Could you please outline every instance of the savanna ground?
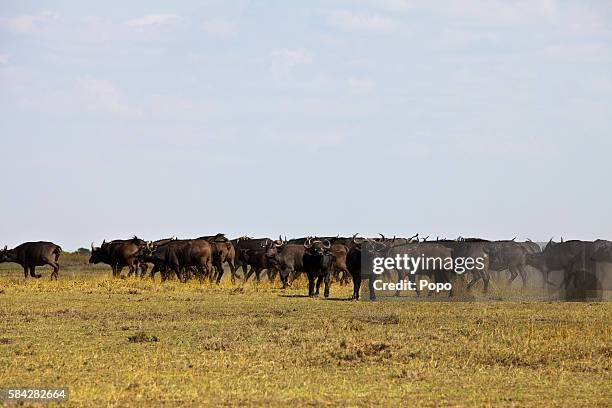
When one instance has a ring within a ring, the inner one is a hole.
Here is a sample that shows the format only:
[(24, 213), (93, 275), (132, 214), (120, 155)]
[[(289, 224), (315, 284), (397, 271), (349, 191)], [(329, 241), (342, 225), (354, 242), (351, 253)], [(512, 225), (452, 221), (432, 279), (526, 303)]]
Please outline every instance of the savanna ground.
[(350, 288), (333, 285), (331, 300), (304, 298), (304, 284), (283, 292), (270, 283), (231, 286), (227, 281), (220, 288), (209, 284), (165, 282), (135, 279), (111, 280), (109, 268), (84, 265), (85, 258), (63, 253), (59, 282), (49, 282), (49, 270), (42, 268), (43, 279), (25, 279), (17, 264), (0, 264), (0, 387), (70, 387), (69, 405), (78, 406), (237, 406), (538, 406), (610, 406), (612, 402), (612, 303), (509, 302), (505, 301), (473, 302), (408, 301), (400, 302), (349, 302)]

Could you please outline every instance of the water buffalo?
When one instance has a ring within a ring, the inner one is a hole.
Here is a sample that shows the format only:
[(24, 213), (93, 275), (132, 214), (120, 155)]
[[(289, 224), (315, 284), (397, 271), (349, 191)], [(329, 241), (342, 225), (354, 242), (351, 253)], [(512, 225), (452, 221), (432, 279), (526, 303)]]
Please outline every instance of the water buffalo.
[(374, 256), (386, 256), (391, 244), (394, 240), (387, 241), (383, 236), (379, 239), (356, 238), (357, 234), (351, 238), (349, 249), (346, 256), (346, 262), (347, 268), (351, 276), (353, 283), (353, 291), (352, 300), (358, 300), (360, 296), (361, 284), (364, 279), (368, 280), (369, 296), (373, 301), (376, 297), (374, 289), (372, 285), (373, 279), (371, 279), (371, 261)]
[(91, 245), (91, 254), (89, 262), (94, 264), (101, 263), (105, 263), (111, 266), (113, 277), (120, 277), (121, 270), (127, 266), (129, 270), (128, 276), (135, 274), (139, 265), (138, 254), (148, 245), (145, 241), (134, 236), (132, 239), (124, 240), (115, 240), (108, 242), (104, 241), (100, 247), (95, 247), (93, 243)]
[[(321, 283), (324, 282), (324, 297), (329, 298), (331, 278), (331, 268), (334, 261), (334, 256), (331, 251), (331, 244), (328, 239), (324, 241), (316, 240), (309, 240), (303, 244), (305, 251), (303, 257), (303, 266), (308, 278), (309, 290), (309, 296), (314, 297), (318, 296)], [(315, 278), (316, 280), (316, 289), (315, 286)]]
[(357, 234), (352, 237), (342, 237), (338, 236), (332, 237), (308, 237), (292, 239), (286, 242), (290, 244), (303, 244), (308, 240), (329, 241), (331, 244), (329, 251), (333, 254), (334, 258), (330, 271), (333, 278), (343, 284), (348, 282), (350, 276), (346, 263), (346, 258), (351, 245), (352, 240)]
[(551, 239), (542, 252), (535, 254), (528, 254), (526, 263), (538, 269), (543, 273), (545, 282), (551, 284), (548, 280), (548, 274), (552, 271), (563, 271), (563, 280), (560, 286), (566, 289), (571, 285), (578, 289), (587, 286), (587, 276), (595, 276), (595, 260), (592, 259), (598, 251), (606, 246), (602, 241), (591, 242), (587, 241), (573, 240), (556, 243)]
[[(457, 275), (452, 270), (444, 269), (445, 260), (452, 259), (453, 251), (446, 246), (433, 242), (423, 242), (409, 242), (398, 245), (393, 245), (388, 252), (386, 256), (393, 257), (397, 255), (406, 255), (410, 258), (417, 258), (421, 257), (427, 261), (420, 265), (418, 269), (413, 271), (397, 270), (398, 282), (404, 280), (406, 274), (409, 274), (409, 280), (416, 283), (416, 276), (426, 276), (432, 279), (437, 283), (454, 283)], [(415, 287), (417, 296), (421, 295), (418, 283)], [(453, 297), (452, 285), (448, 297)], [(399, 296), (400, 292), (398, 289), (394, 296)], [(433, 294), (430, 291), (428, 295)]]
[(460, 237), (456, 240), (450, 240), (446, 239), (431, 241), (451, 249), (455, 260), (459, 258), (467, 259), (470, 258), (475, 260), (480, 258), (483, 262), (482, 268), (474, 268), (468, 272), (473, 276), (467, 286), (470, 289), (481, 280), (483, 281), (483, 290), (485, 293), (488, 291), (490, 280), (489, 264), (488, 245), (492, 242), (479, 238), (466, 238)]
[(510, 272), (509, 284), (518, 276), (521, 277), (523, 288), (526, 287), (527, 279), (527, 274), (525, 268), (527, 264), (527, 255), (531, 253), (536, 253), (534, 247), (527, 243), (516, 242), (514, 240), (496, 241), (492, 242), (486, 246), (486, 250), (489, 257), (489, 270), (499, 272), (506, 270)]
[(353, 284), (353, 292), (352, 299), (358, 300), (360, 295), (360, 290), (362, 279), (362, 246), (363, 242), (361, 241), (358, 242), (353, 239), (353, 243), (347, 252), (346, 261), (347, 268), (352, 278)]
[(266, 255), (266, 248), (253, 249), (247, 248), (245, 249), (241, 249), (241, 253), (240, 257), (252, 267), (245, 276), (244, 280), (246, 283), (251, 276), (254, 274), (258, 283), (261, 278), (261, 272), (265, 270), (267, 271), (268, 280), (272, 282), (278, 272), (273, 263)]
[(40, 266), (48, 265), (54, 268), (50, 278), (57, 280), (60, 267), (58, 261), (60, 255), (62, 251), (60, 246), (50, 242), (38, 241), (40, 242), (26, 242), (12, 249), (8, 249), (6, 245), (0, 252), (0, 262), (12, 262), (20, 264), (23, 268), (26, 279), (29, 273), (31, 277), (39, 278), (42, 276), (35, 273), (35, 267)]
[(169, 270), (174, 272), (179, 280), (185, 281), (189, 270), (194, 267), (199, 275), (200, 282), (203, 282), (206, 276), (209, 276), (212, 280), (213, 266), (212, 260), (213, 252), (212, 244), (203, 239), (195, 239), (193, 240), (174, 240), (157, 247), (145, 255), (145, 260), (162, 265)]
[(244, 236), (231, 240), (231, 242), (235, 251), (235, 258), (234, 262), (236, 269), (242, 268), (243, 274), (246, 280), (248, 266), (251, 265), (251, 268), (253, 268), (247, 255), (250, 252), (245, 250), (259, 251), (266, 247), (266, 243), (272, 241), (270, 238), (252, 238)]
[(213, 262), (216, 272), (216, 279), (217, 283), (220, 283), (224, 272), (222, 263), (227, 262), (230, 268), (232, 284), (235, 284), (236, 278), (237, 277), (236, 272), (237, 269), (235, 265), (236, 252), (232, 242), (225, 237), (224, 234), (215, 234), (217, 235), (200, 237), (197, 239), (203, 239), (207, 241), (211, 244), (213, 251)]
[(331, 244), (329, 241), (321, 241), (308, 238), (302, 245), (289, 243), (281, 240), (268, 242), (266, 249), (266, 255), (270, 260), (280, 271), (280, 277), (284, 288), (291, 284), (291, 280), (295, 278), (300, 272), (306, 272), (309, 283), (309, 296), (314, 297), (319, 295), (319, 289), (322, 282), (325, 282), (324, 296), (329, 297), (330, 275), (330, 270), (334, 257), (329, 251)]
[[(172, 236), (174, 237), (154, 241), (150, 242), (147, 242), (146, 248), (141, 250), (139, 253), (138, 258), (140, 265), (144, 265), (148, 262), (153, 264), (150, 275), (151, 279), (153, 279), (157, 271), (159, 271), (162, 277), (162, 281), (166, 280), (168, 276), (167, 271), (165, 264), (155, 257), (152, 256), (153, 252), (157, 249), (169, 243), (177, 240), (177, 236)], [(144, 274), (146, 274), (146, 269), (142, 269), (141, 277), (144, 277)]]
[(300, 273), (304, 271), (303, 264), (303, 257), (305, 249), (303, 245), (297, 244), (288, 244), (280, 240), (276, 241), (269, 241), (265, 243), (266, 255), (268, 258), (270, 263), (279, 270), (280, 278), (284, 289), (291, 284), (291, 281)]

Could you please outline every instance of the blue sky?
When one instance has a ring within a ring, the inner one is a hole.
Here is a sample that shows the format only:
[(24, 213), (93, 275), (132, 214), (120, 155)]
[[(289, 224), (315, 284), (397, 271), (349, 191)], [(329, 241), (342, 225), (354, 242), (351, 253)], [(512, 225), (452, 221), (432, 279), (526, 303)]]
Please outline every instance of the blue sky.
[(490, 238), (612, 238), (612, 4), (608, 1), (503, 1), (340, 0), (316, 2), (252, 1), (135, 2), (15, 1), (0, 4), (0, 171), (4, 177), (0, 206), (0, 243), (14, 245), (27, 240), (52, 240), (70, 249), (111, 238), (135, 234), (151, 239), (168, 236), (191, 237), (211, 233), (262, 236), (352, 233), (397, 235), (482, 236)]

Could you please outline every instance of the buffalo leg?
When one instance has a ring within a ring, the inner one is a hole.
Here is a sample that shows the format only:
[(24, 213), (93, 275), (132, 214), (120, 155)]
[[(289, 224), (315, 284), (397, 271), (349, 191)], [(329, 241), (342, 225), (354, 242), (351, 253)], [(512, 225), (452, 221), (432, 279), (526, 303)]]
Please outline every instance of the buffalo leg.
[(518, 274), (514, 266), (510, 266), (512, 267), (509, 267), (510, 277), (508, 283), (510, 286), (514, 280), (518, 275)]
[(307, 274), (308, 280), (308, 293), (310, 297), (314, 297), (314, 293), (315, 279), (314, 275), (312, 272), (308, 272)]
[(257, 283), (260, 283), (261, 279), (261, 276), (262, 268), (257, 268), (255, 272), (256, 279)]
[(53, 268), (53, 272), (51, 274), (51, 280), (56, 279), (54, 280), (58, 280), (59, 265), (58, 263), (49, 261), (47, 264)]
[(139, 264), (139, 265), (141, 272), (140, 277), (143, 278), (145, 277), (148, 271), (148, 264), (144, 262), (142, 263)]
[(28, 278), (29, 271), (29, 267), (25, 266), (23, 267), (24, 271), (24, 278)]
[(342, 275), (341, 280), (341, 284), (346, 285), (349, 283), (350, 277), (351, 276), (348, 270), (344, 269), (341, 271)]
[(273, 282), (275, 279), (278, 273), (277, 269), (273, 268), (267, 268), (267, 274), (268, 280), (269, 282)]
[[(224, 272), (222, 264), (216, 264), (215, 267), (217, 273), (216, 282), (218, 284), (220, 284), (222, 277)], [(234, 283), (234, 280), (232, 276), (232, 283)]]
[(247, 282), (251, 275), (255, 274), (257, 284), (258, 283), (260, 282), (261, 274), (262, 269), (259, 267), (255, 267), (251, 266), (251, 268), (248, 273), (245, 277), (244, 281)]
[[(154, 264), (153, 268), (152, 268), (150, 273), (150, 277), (153, 281), (156, 272), (158, 271), (158, 265), (156, 264)], [(162, 275), (162, 282), (163, 280), (163, 272)]]
[[(397, 270), (397, 275), (398, 277), (397, 282), (399, 283), (405, 279), (405, 274), (403, 270)], [(399, 297), (401, 293), (402, 292), (398, 289), (397, 289), (394, 295), (395, 297)]]
[(318, 297), (320, 293), (320, 287), (323, 280), (323, 278), (321, 274), (319, 273), (317, 274), (316, 275), (316, 281), (315, 292), (315, 296)]
[(468, 284), (467, 288), (470, 289), (483, 277), (481, 272), (477, 270), (473, 273), (473, 275), (471, 280)]
[(255, 271), (253, 266), (251, 266), (251, 268), (248, 272), (243, 275), (244, 277), (244, 282), (247, 282), (250, 277)]
[(526, 288), (527, 284), (527, 274), (523, 266), (518, 266), (518, 270), (522, 281), (522, 287), (525, 288)]
[(411, 282), (415, 288), (416, 296), (419, 297), (420, 297), (420, 292), (419, 285), (416, 285), (416, 274), (410, 273), (409, 276), (409, 282)]
[(199, 282), (202, 284), (205, 280), (206, 275), (205, 270), (203, 266), (198, 266), (197, 269), (199, 277)]
[(233, 285), (236, 283), (236, 279), (238, 276), (236, 272), (237, 272), (237, 269), (234, 264), (230, 259), (226, 259), (226, 261), (230, 269), (231, 275), (231, 281)]
[(485, 270), (481, 271), (484, 286), (483, 290), (485, 294), (486, 293), (488, 292), (490, 280), (490, 276), (488, 272), (488, 271)]
[(328, 271), (325, 275), (324, 282), (325, 286), (324, 291), (324, 297), (327, 298), (329, 297), (330, 291), (331, 279), (331, 275)]
[(353, 292), (352, 299), (357, 300), (359, 299), (360, 290), (361, 282), (361, 274), (359, 273), (354, 273), (356, 274), (352, 274), (353, 286)]
[[(221, 283), (221, 278), (224, 276), (222, 275), (226, 272), (223, 269), (223, 264), (219, 263), (215, 269), (217, 270), (217, 285)], [(231, 277), (232, 285), (236, 284), (236, 280), (234, 277), (234, 273), (236, 272), (232, 272), (232, 270), (230, 267), (230, 273)]]
[(41, 278), (41, 276), (40, 274), (36, 274), (35, 269), (36, 268), (35, 266), (31, 266), (30, 269), (30, 276), (31, 276), (38, 279), (39, 278)]
[[(179, 265), (177, 264), (173, 264), (175, 265), (171, 265), (172, 272), (173, 271), (174, 271), (180, 283), (181, 281), (182, 283), (182, 278)], [(184, 274), (187, 275), (187, 274), (188, 273)], [(186, 283), (186, 278), (185, 281)]]
[(282, 289), (286, 289), (289, 285), (289, 281), (290, 275), (292, 272), (292, 270), (288, 268), (284, 268), (280, 273), (280, 277), (282, 284)]

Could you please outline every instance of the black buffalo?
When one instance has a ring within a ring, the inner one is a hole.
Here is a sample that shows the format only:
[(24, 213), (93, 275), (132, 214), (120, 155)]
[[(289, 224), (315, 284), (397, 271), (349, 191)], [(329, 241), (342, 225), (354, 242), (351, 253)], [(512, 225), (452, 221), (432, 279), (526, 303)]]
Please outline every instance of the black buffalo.
[(312, 297), (318, 296), (321, 283), (325, 282), (324, 296), (328, 298), (330, 287), (330, 269), (334, 258), (330, 251), (331, 245), (330, 241), (323, 241), (308, 239), (302, 245), (296, 244), (291, 244), (280, 241), (274, 241), (268, 244), (266, 254), (277, 267), (280, 271), (281, 280), (285, 289), (290, 284), (292, 279), (302, 272), (307, 274), (309, 284), (308, 295)]
[(267, 277), (270, 282), (274, 280), (278, 272), (273, 261), (270, 260), (266, 255), (266, 249), (264, 248), (252, 249), (248, 248), (246, 249), (242, 249), (240, 256), (246, 263), (251, 266), (250, 270), (246, 274), (244, 278), (245, 283), (254, 273), (257, 281), (260, 282), (262, 271), (267, 271)]
[[(213, 269), (213, 248), (211, 243), (204, 239), (194, 239), (192, 240), (173, 240), (155, 248), (149, 248), (145, 253), (143, 257), (143, 261), (150, 262), (164, 270), (173, 271), (179, 280), (186, 281), (190, 270), (195, 269), (199, 276), (200, 282), (203, 282), (206, 277), (212, 277)], [(162, 280), (165, 280), (165, 276), (162, 272)]]
[(58, 261), (60, 255), (62, 251), (60, 246), (50, 242), (38, 241), (40, 242), (26, 242), (12, 249), (8, 249), (6, 245), (0, 252), (0, 262), (14, 262), (20, 264), (23, 268), (26, 279), (29, 273), (31, 277), (39, 278), (42, 276), (35, 273), (35, 267), (40, 266), (48, 265), (54, 268), (50, 278), (57, 280), (60, 267)]
[(563, 280), (559, 286), (563, 290), (569, 290), (565, 295), (574, 300), (585, 299), (589, 292), (599, 293), (600, 285), (596, 272), (596, 263), (600, 260), (608, 245), (607, 241), (599, 240), (594, 242), (575, 240), (555, 242), (551, 239), (542, 252), (528, 255), (527, 260), (528, 264), (542, 271), (546, 281), (548, 281), (548, 274), (552, 271), (563, 271)]
[[(138, 260), (141, 266), (147, 264), (147, 262), (154, 264), (150, 274), (151, 279), (153, 279), (156, 273), (160, 272), (163, 282), (167, 279), (168, 275), (166, 265), (162, 262), (151, 256), (156, 249), (161, 247), (169, 243), (177, 240), (176, 236), (172, 237), (158, 240), (147, 243), (146, 248), (141, 250), (138, 255)], [(142, 268), (141, 278), (146, 274), (146, 268)]]
[(93, 243), (91, 245), (91, 254), (89, 262), (94, 264), (101, 263), (105, 263), (111, 266), (113, 277), (120, 277), (121, 270), (128, 266), (129, 272), (128, 276), (135, 274), (139, 264), (139, 254), (148, 244), (143, 240), (136, 237), (126, 240), (115, 240), (108, 242), (104, 241), (100, 247), (95, 247)]
[[(242, 268), (243, 274), (246, 280), (247, 275), (252, 275), (254, 267), (260, 266), (252, 256), (252, 252), (255, 252), (265, 250), (267, 243), (272, 242), (272, 240), (268, 238), (252, 238), (245, 236), (231, 240), (231, 242), (235, 251), (235, 256), (234, 263), (236, 268)], [(251, 271), (248, 273), (248, 266), (251, 266)], [(254, 261), (257, 264), (253, 264)]]
[(216, 282), (220, 283), (224, 272), (223, 267), (223, 263), (227, 262), (231, 273), (231, 280), (234, 285), (237, 279), (235, 262), (236, 254), (233, 243), (222, 234), (215, 234), (217, 235), (200, 237), (197, 239), (204, 239), (210, 243), (213, 251), (213, 262), (216, 272)]

